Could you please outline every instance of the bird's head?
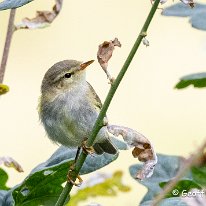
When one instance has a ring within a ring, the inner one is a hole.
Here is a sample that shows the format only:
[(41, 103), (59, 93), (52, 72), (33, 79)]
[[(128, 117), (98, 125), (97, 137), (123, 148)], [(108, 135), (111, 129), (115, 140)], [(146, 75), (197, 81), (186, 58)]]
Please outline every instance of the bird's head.
[(84, 63), (74, 60), (65, 60), (57, 63), (52, 66), (46, 73), (43, 79), (41, 88), (42, 94), (47, 93), (54, 91), (61, 93), (68, 90), (73, 88), (74, 87), (80, 85), (86, 81), (85, 78), (85, 68), (95, 61), (94, 60), (88, 61)]

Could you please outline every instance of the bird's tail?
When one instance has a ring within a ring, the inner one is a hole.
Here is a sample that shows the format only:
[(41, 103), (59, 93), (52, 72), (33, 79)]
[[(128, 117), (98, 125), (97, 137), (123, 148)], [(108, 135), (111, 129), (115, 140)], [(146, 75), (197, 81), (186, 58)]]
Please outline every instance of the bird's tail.
[(104, 152), (110, 154), (116, 154), (118, 151), (116, 147), (111, 141), (110, 139), (105, 139), (101, 142), (95, 143), (93, 146), (94, 149), (97, 154), (103, 154)]

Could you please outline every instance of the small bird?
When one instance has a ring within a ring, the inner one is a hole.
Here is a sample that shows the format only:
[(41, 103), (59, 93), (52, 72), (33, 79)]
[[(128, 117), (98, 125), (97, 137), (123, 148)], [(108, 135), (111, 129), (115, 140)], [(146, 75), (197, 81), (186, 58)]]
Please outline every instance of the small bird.
[[(93, 60), (84, 63), (74, 60), (64, 60), (53, 65), (46, 73), (43, 79), (41, 87), (41, 94), (39, 106), (39, 115), (48, 136), (53, 142), (59, 143), (67, 147), (72, 148), (82, 147), (82, 145), (89, 136), (96, 121), (102, 106), (101, 100), (100, 99), (91, 85), (86, 80), (86, 73), (85, 68), (95, 61)], [(93, 145), (94, 153), (100, 154), (104, 153), (115, 154), (117, 153), (117, 149), (110, 140), (110, 135), (106, 125), (101, 128), (98, 134)]]

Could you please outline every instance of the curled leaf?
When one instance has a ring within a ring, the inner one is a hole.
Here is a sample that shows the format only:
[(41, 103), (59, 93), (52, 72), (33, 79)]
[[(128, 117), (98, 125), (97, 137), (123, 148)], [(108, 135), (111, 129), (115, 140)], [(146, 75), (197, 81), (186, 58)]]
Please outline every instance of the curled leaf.
[(107, 76), (111, 83), (114, 81), (109, 73), (107, 69), (108, 65), (108, 62), (112, 56), (113, 52), (115, 48), (115, 46), (121, 47), (121, 44), (117, 38), (113, 39), (115, 40), (108, 41), (104, 41), (101, 45), (100, 43), (99, 48), (97, 54), (97, 58), (100, 65), (105, 72)]
[(7, 85), (1, 84), (0, 85), (0, 95), (7, 93), (9, 91), (9, 87)]
[(19, 163), (12, 158), (7, 156), (8, 157), (0, 157), (0, 165), (3, 164), (7, 167), (12, 167), (18, 171), (19, 172), (23, 172), (23, 169)]
[(48, 26), (52, 23), (59, 13), (61, 11), (63, 0), (55, 0), (56, 3), (53, 8), (52, 11), (37, 11), (36, 13), (36, 17), (32, 18), (33, 19), (28, 18), (24, 18), (20, 23), (15, 26), (15, 28), (16, 30), (21, 29), (34, 29), (43, 28)]
[(109, 60), (112, 56), (113, 52), (115, 48), (115, 46), (121, 47), (121, 44), (117, 38), (116, 38), (112, 41), (113, 40), (109, 41), (104, 41), (103, 43), (99, 45), (99, 49), (97, 55), (97, 57), (98, 61), (103, 69), (106, 70), (108, 66), (108, 62)]
[(143, 166), (141, 170), (137, 172), (136, 177), (138, 179), (143, 180), (143, 179), (151, 177), (153, 173), (155, 165), (157, 164), (157, 157), (152, 145), (148, 139), (145, 136), (138, 132), (132, 129), (126, 127), (114, 125), (108, 125), (108, 129), (110, 133), (117, 137), (117, 136), (121, 135), (129, 147), (134, 147), (132, 154), (136, 159), (137, 157), (139, 161), (144, 162)]

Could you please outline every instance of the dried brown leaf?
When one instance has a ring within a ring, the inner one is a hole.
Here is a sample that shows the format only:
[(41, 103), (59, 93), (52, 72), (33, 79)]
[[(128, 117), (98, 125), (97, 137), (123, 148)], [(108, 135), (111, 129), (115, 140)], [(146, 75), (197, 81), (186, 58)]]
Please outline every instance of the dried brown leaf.
[(3, 164), (7, 167), (12, 167), (18, 171), (19, 172), (23, 172), (23, 169), (19, 163), (12, 158), (7, 156), (8, 157), (0, 157), (0, 165)]
[(99, 46), (97, 54), (97, 58), (100, 65), (106, 74), (108, 79), (109, 79), (111, 84), (112, 84), (115, 79), (112, 77), (107, 69), (108, 66), (108, 62), (112, 56), (113, 52), (115, 48), (115, 46), (121, 47), (121, 44), (117, 38), (116, 38), (112, 41), (113, 40), (109, 41), (105, 41), (101, 44)]
[(142, 180), (149, 177), (153, 174), (154, 168), (157, 163), (157, 157), (155, 152), (151, 143), (145, 136), (138, 132), (132, 129), (126, 127), (114, 125), (108, 125), (108, 129), (110, 133), (117, 137), (120, 135), (122, 136), (124, 140), (130, 148), (134, 147), (133, 151), (132, 152), (133, 157), (138, 158), (139, 161), (144, 162), (143, 166), (141, 170), (137, 172), (136, 178)]
[(24, 18), (18, 25), (15, 26), (16, 31), (18, 29), (34, 29), (43, 28), (50, 25), (54, 20), (57, 16), (61, 10), (62, 6), (63, 0), (55, 0), (56, 3), (53, 8), (52, 11), (37, 11), (36, 13), (36, 17), (32, 18), (33, 19), (28, 18)]
[(115, 48), (115, 46), (121, 47), (121, 44), (117, 38), (116, 38), (112, 41), (113, 40), (109, 41), (104, 41), (101, 45), (100, 43), (98, 51), (97, 53), (97, 57), (98, 61), (103, 69), (106, 70), (108, 66), (108, 62), (111, 57), (112, 57), (113, 52)]

